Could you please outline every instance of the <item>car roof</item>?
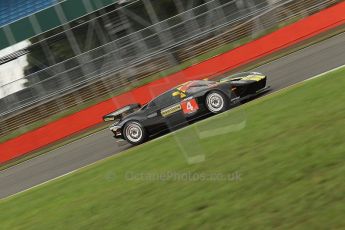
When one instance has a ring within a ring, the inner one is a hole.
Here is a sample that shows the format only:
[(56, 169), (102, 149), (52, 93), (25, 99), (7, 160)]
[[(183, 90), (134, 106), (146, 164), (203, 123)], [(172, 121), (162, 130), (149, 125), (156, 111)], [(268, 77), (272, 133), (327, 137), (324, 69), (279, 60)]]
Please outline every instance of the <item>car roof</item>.
[(174, 87), (168, 90), (167, 90), (155, 97), (145, 105), (145, 106), (149, 104), (156, 99), (162, 96), (167, 94), (171, 94), (177, 90), (180, 90), (182, 86), (183, 87), (186, 86), (186, 88), (181, 90), (185, 91), (188, 90), (189, 87), (195, 85), (197, 83), (208, 83), (213, 82), (215, 81), (203, 80), (190, 80), (192, 81), (188, 81)]

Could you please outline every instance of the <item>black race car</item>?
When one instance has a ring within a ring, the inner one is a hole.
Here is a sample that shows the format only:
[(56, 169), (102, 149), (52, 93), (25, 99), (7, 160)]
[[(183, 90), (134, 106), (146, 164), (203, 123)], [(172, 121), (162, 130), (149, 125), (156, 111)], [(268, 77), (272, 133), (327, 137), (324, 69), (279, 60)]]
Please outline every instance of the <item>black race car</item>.
[(131, 144), (136, 145), (143, 143), (149, 138), (164, 132), (173, 130), (209, 115), (220, 113), (227, 110), (245, 100), (247, 100), (269, 90), (269, 88), (266, 84), (266, 76), (260, 73), (246, 72), (223, 78), (219, 81), (199, 80), (190, 81), (176, 87), (165, 92), (143, 106), (139, 104), (131, 104), (117, 110), (103, 117), (104, 121), (112, 121), (116, 122), (109, 127), (113, 133), (115, 138), (119, 140), (125, 140)]

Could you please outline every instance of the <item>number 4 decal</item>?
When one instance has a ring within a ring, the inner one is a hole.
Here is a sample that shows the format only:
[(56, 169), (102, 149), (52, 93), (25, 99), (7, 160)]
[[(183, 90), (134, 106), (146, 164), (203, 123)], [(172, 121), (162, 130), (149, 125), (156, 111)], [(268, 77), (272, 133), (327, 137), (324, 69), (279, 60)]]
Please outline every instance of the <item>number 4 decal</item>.
[(185, 101), (184, 100), (181, 104), (182, 109), (184, 113), (188, 114), (196, 112), (199, 108), (197, 103), (195, 99), (190, 99), (192, 100)]

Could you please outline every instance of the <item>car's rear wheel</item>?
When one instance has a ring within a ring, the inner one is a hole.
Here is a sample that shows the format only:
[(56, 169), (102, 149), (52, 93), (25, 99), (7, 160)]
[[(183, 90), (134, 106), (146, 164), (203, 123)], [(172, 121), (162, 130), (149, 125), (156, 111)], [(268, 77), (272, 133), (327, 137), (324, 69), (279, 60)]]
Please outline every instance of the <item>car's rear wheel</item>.
[(226, 111), (229, 107), (229, 102), (225, 95), (222, 93), (218, 91), (212, 91), (208, 94), (207, 94), (205, 103), (208, 110), (212, 113), (217, 114)]
[(124, 129), (123, 134), (125, 138), (130, 144), (134, 145), (138, 145), (142, 143), (146, 140), (147, 136), (145, 130), (139, 122), (133, 121), (129, 121), (131, 122), (126, 123)]

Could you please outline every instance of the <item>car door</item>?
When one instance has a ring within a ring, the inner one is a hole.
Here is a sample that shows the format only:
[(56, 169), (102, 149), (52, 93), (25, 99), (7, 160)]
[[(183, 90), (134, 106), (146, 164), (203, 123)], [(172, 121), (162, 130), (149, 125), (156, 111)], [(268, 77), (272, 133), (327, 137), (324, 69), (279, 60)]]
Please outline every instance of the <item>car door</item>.
[(146, 116), (143, 122), (144, 126), (146, 127), (150, 134), (151, 135), (157, 133), (158, 133), (167, 129), (166, 120), (165, 122), (165, 117), (161, 115), (161, 108), (156, 102), (158, 101), (154, 100), (149, 103), (148, 104), (146, 109), (145, 110), (145, 116)]
[(180, 97), (174, 97), (171, 91), (167, 91), (150, 102), (147, 106), (145, 126), (149, 129), (151, 133), (155, 133), (166, 130), (166, 129), (170, 129), (174, 126), (182, 121), (184, 121), (182, 112), (181, 101)]
[(176, 89), (172, 89), (174, 90), (169, 91), (160, 97), (157, 101), (157, 103), (161, 109), (160, 108), (160, 113), (161, 115), (164, 119), (165, 124), (170, 131), (172, 131), (179, 127), (181, 125), (187, 124), (187, 121), (185, 115), (183, 111), (183, 105), (182, 101), (185, 99), (186, 95), (185, 94), (183, 98), (179, 95), (175, 95), (176, 91)]

